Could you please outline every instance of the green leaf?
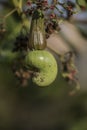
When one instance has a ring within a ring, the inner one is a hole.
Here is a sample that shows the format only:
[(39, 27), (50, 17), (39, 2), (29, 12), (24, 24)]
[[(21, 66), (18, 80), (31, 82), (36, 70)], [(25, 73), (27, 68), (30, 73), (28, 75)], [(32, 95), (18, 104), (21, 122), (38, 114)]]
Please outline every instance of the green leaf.
[(77, 0), (77, 4), (79, 5), (87, 8), (87, 4), (86, 0)]

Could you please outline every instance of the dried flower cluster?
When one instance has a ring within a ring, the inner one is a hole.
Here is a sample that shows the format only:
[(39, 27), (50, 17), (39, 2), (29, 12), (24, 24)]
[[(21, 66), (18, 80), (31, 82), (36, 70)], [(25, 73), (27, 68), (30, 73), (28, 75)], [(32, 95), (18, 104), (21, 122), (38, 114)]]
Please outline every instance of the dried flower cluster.
[[(69, 1), (62, 3), (56, 0), (53, 0), (53, 4), (52, 2), (51, 6), (48, 2), (48, 0), (40, 0), (34, 1), (28, 0), (25, 7), (26, 7), (24, 11), (24, 13), (30, 17), (31, 15), (31, 18), (35, 10), (43, 11), (45, 22), (44, 22), (46, 34), (46, 38), (48, 38), (50, 35), (51, 34), (55, 31), (58, 31), (56, 32), (60, 31), (59, 23), (60, 19), (61, 19), (63, 18), (59, 17), (63, 15), (63, 11), (58, 8), (58, 5), (65, 9), (65, 10), (67, 13), (67, 19), (69, 19), (75, 12), (74, 13), (75, 4), (76, 3), (74, 3), (70, 1)], [(60, 15), (59, 16), (55, 13), (55, 9)], [(51, 11), (50, 12), (48, 15), (47, 11)]]
[(62, 66), (61, 64), (62, 71), (62, 75), (66, 81), (70, 84), (74, 84), (75, 88), (70, 92), (71, 95), (76, 93), (76, 90), (77, 92), (80, 88), (80, 85), (78, 79), (78, 71), (75, 65), (75, 56), (74, 52), (70, 51), (71, 52), (68, 52), (61, 56), (60, 59)]
[(27, 51), (28, 47), (28, 43), (29, 39), (27, 35), (20, 34), (20, 35), (16, 37), (16, 42), (15, 40), (14, 45), (13, 52), (22, 51)]

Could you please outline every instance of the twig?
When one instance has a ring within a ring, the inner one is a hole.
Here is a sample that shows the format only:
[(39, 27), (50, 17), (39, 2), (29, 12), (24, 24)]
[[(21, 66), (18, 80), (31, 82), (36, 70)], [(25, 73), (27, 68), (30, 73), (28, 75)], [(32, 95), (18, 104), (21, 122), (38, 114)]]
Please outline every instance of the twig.
[(11, 15), (18, 10), (17, 9), (16, 7), (15, 9), (14, 9), (4, 16), (5, 19)]

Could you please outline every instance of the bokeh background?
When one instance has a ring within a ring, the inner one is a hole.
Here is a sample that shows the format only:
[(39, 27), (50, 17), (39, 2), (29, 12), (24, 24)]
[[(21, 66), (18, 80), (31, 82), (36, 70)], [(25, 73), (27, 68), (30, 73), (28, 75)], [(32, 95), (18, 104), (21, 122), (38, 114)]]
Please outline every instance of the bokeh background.
[[(53, 84), (47, 87), (43, 88), (41, 88), (35, 85), (31, 82), (30, 81), (27, 87), (21, 87), (18, 83), (12, 72), (11, 68), (7, 60), (4, 56), (4, 52), (5, 52), (12, 49), (13, 43), (20, 30), (20, 19), (16, 13), (8, 18), (6, 21), (6, 27), (7, 31), (5, 35), (0, 38), (0, 130), (87, 130), (87, 11), (85, 10), (83, 11), (78, 8), (78, 13), (73, 16), (70, 21), (65, 20), (64, 22), (60, 23), (61, 31), (57, 34), (52, 34), (50, 38), (47, 40), (48, 44), (48, 49), (53, 53), (55, 57), (58, 62), (59, 72), (56, 79)], [(68, 51), (73, 49), (76, 53), (76, 64), (79, 71), (79, 79), (81, 86), (81, 88), (79, 92), (78, 92), (73, 96), (69, 96), (69, 92), (72, 88), (72, 86), (70, 85), (62, 78), (61, 73), (60, 67), (61, 67), (59, 60), (58, 53), (63, 53)], [(12, 0), (0, 0), (0, 15), (4, 15), (8, 12), (13, 8)], [(81, 3), (80, 4), (87, 7), (85, 0), (77, 0)]]

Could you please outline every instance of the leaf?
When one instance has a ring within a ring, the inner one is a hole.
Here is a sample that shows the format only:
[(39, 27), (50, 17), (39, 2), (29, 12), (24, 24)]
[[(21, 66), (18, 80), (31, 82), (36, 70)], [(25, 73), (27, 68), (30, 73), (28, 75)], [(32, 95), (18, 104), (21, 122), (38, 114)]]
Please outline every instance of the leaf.
[(87, 9), (87, 0), (78, 0), (76, 1), (79, 6), (82, 10)]
[(77, 2), (80, 6), (81, 5), (85, 6), (86, 3), (85, 0), (77, 0)]

